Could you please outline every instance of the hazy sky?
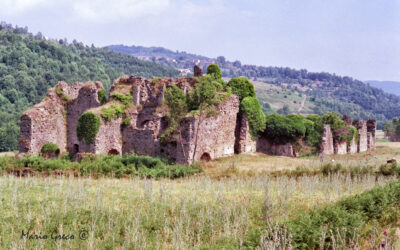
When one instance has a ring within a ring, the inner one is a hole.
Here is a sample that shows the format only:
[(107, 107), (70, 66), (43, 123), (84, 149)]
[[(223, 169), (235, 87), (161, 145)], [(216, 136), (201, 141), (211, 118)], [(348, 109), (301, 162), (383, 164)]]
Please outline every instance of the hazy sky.
[(243, 63), (270, 66), (286, 66), (298, 69), (303, 68), (313, 71), (323, 71), (351, 76), (363, 80), (400, 80), (400, 0), (229, 0), (51, 0), (0, 0), (0, 19), (15, 25), (26, 26), (34, 33), (40, 31), (45, 35), (52, 38), (66, 38), (70, 41), (76, 39), (90, 45), (102, 46), (114, 44), (153, 46), (161, 46), (174, 50), (185, 51), (212, 57), (223, 55), (229, 60), (239, 60)]

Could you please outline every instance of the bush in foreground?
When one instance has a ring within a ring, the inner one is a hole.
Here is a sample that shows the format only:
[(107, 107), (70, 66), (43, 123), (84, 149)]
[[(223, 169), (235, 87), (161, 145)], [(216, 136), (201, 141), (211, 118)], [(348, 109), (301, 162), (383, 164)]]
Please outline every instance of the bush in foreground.
[(64, 171), (71, 171), (79, 175), (84, 176), (92, 175), (96, 177), (103, 176), (126, 177), (139, 176), (145, 178), (169, 178), (173, 179), (191, 175), (197, 173), (201, 172), (201, 168), (197, 165), (186, 166), (186, 165), (171, 164), (164, 159), (145, 156), (140, 156), (131, 154), (121, 156), (109, 155), (105, 155), (89, 157), (84, 158), (81, 162), (71, 162), (67, 157), (63, 157), (56, 159), (44, 159), (43, 157), (31, 156), (19, 159), (12, 157), (4, 157), (0, 158), (0, 169), (8, 172), (17, 169), (22, 169), (29, 168), (31, 172), (49, 172), (57, 170)]

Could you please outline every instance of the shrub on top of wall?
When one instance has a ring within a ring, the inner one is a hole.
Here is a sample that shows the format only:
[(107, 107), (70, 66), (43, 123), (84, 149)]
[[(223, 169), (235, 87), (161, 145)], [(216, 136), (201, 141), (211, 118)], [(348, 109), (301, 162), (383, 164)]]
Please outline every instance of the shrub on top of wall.
[(249, 96), (243, 99), (240, 105), (240, 111), (244, 113), (247, 117), (249, 122), (250, 132), (252, 139), (256, 139), (258, 136), (259, 132), (260, 132), (264, 131), (266, 124), (266, 120), (265, 115), (262, 111), (261, 106), (257, 98)]
[(333, 135), (334, 139), (339, 142), (347, 141), (347, 143), (351, 143), (352, 139), (355, 138), (357, 142), (358, 140), (358, 131), (356, 127), (352, 126), (348, 126), (345, 121), (343, 121), (340, 115), (332, 112), (328, 112), (330, 113), (325, 114), (322, 116), (322, 120), (324, 124), (328, 124), (331, 128)]
[(227, 85), (228, 86), (232, 89), (232, 93), (237, 95), (238, 96), (240, 101), (241, 101), (246, 97), (256, 97), (256, 95), (253, 84), (245, 77), (235, 77), (230, 80)]
[(270, 115), (266, 115), (266, 128), (262, 134), (274, 143), (279, 144), (285, 144), (289, 142), (294, 142), (299, 139), (304, 137), (306, 132), (306, 128), (303, 123), (302, 119), (296, 116), (290, 116), (286, 117), (282, 115), (276, 114), (272, 114)]
[(98, 91), (98, 100), (101, 102), (99, 103), (105, 104), (107, 101), (106, 91), (103, 89), (102, 89)]
[(41, 153), (46, 154), (56, 153), (59, 149), (59, 148), (56, 144), (52, 143), (45, 143), (42, 148), (41, 151)]
[(111, 95), (111, 98), (116, 100), (127, 106), (128, 105), (133, 102), (133, 97), (129, 94), (124, 95), (120, 93), (115, 93)]
[(77, 136), (80, 141), (84, 139), (87, 145), (88, 144), (92, 144), (99, 130), (100, 124), (100, 118), (92, 112), (91, 111), (87, 111), (80, 116), (78, 120), (77, 131)]
[(222, 73), (218, 65), (216, 64), (210, 64), (207, 68), (207, 75), (211, 75), (212, 76), (216, 79), (221, 79), (222, 77)]

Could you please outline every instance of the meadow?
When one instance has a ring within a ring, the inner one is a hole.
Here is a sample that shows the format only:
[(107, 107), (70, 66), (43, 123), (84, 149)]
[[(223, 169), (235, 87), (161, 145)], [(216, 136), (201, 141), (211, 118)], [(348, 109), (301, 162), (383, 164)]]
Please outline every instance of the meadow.
[[(313, 156), (294, 159), (290, 158), (254, 155), (239, 156), (208, 162), (201, 165), (203, 172), (177, 179), (163, 178), (156, 179), (133, 176), (118, 178), (91, 175), (78, 177), (61, 175), (18, 177), (4, 172), (0, 177), (0, 248), (5, 249), (257, 249), (270, 249), (273, 240), (270, 236), (274, 230), (274, 223), (278, 223), (280, 229), (282, 225), (295, 225), (298, 216), (309, 211), (318, 211), (342, 201), (373, 190), (397, 179), (397, 175), (378, 174), (379, 166), (400, 153), (400, 144), (392, 143), (380, 143), (376, 151), (353, 155), (334, 156), (323, 159)], [(386, 229), (392, 242), (396, 242), (399, 206), (386, 201), (382, 216), (375, 217), (360, 226), (357, 230), (359, 249), (367, 249), (372, 245), (370, 237), (372, 232), (376, 232), (375, 246), (386, 237), (381, 233)], [(322, 172), (323, 166), (332, 161), (342, 166), (340, 171)], [(374, 166), (370, 171), (352, 173), (345, 170), (363, 165)], [(24, 236), (28, 232), (34, 239)], [(299, 171), (304, 168), (315, 171)], [(49, 239), (43, 239), (43, 235), (48, 235)], [(290, 249), (282, 246), (276, 249)]]

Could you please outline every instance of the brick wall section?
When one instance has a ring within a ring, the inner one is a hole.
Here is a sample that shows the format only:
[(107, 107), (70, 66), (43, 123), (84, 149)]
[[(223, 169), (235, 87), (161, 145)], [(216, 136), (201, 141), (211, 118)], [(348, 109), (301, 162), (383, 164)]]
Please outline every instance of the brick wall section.
[(249, 123), (247, 116), (239, 113), (237, 116), (236, 126), (235, 133), (236, 140), (235, 143), (235, 153), (251, 153), (256, 152), (256, 140), (252, 140), (250, 132)]
[(334, 146), (334, 153), (337, 154), (341, 155), (346, 154), (347, 154), (347, 143), (346, 141), (338, 142), (335, 141)]
[(372, 150), (376, 149), (376, 120), (368, 120), (367, 123), (367, 130), (369, 134), (367, 134), (368, 142), (368, 149)]
[(44, 144), (49, 142), (57, 144), (61, 153), (66, 152), (67, 134), (65, 116), (66, 112), (64, 107), (66, 102), (56, 95), (56, 87), (65, 87), (65, 82), (60, 82), (53, 88), (49, 90), (45, 99), (41, 102), (22, 114), (20, 121), (20, 128), (19, 151), (22, 153), (27, 153), (37, 155), (39, 155)]
[(91, 82), (85, 84), (81, 83), (77, 83), (73, 84), (73, 88), (79, 88), (76, 98), (68, 103), (67, 116), (68, 138), (68, 151), (74, 153), (78, 153), (75, 151), (84, 152), (93, 152), (91, 151), (81, 151), (84, 150), (80, 147), (88, 148), (85, 146), (85, 142), (80, 142), (77, 137), (76, 131), (79, 117), (85, 112), (92, 108), (101, 106), (97, 94), (99, 90), (104, 89), (102, 84), (99, 82)]
[(364, 152), (368, 150), (368, 145), (367, 126), (367, 122), (365, 121), (359, 121), (354, 124), (358, 129), (359, 135), (358, 150), (356, 151), (360, 152)]
[[(223, 157), (234, 155), (234, 153), (236, 118), (239, 110), (239, 98), (235, 95), (231, 95), (231, 97), (215, 107), (219, 114), (208, 118), (203, 118), (200, 124), (198, 116), (189, 118), (187, 120), (183, 125), (182, 133), (184, 154), (179, 142), (177, 145), (177, 154), (176, 159), (178, 163), (192, 164), (194, 151), (196, 151), (194, 161), (204, 160), (208, 160)], [(197, 148), (195, 145), (197, 131), (198, 131), (197, 140)]]
[(323, 155), (329, 155), (334, 154), (333, 136), (332, 133), (331, 129), (329, 125), (323, 125), (323, 132), (321, 144), (320, 149), (320, 154)]
[(352, 154), (357, 153), (357, 144), (355, 139), (354, 137), (349, 145), (347, 145), (347, 153)]
[(277, 144), (273, 143), (268, 139), (264, 137), (259, 137), (257, 140), (256, 148), (257, 146), (257, 152), (264, 153), (264, 154), (282, 156), (292, 157), (296, 157), (297, 155), (291, 143), (281, 144)]

